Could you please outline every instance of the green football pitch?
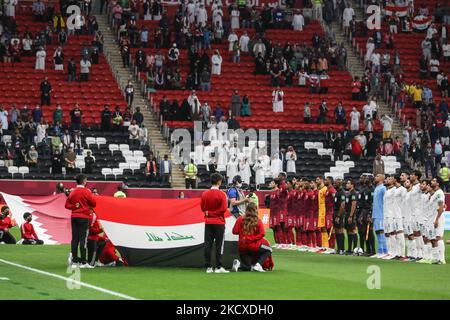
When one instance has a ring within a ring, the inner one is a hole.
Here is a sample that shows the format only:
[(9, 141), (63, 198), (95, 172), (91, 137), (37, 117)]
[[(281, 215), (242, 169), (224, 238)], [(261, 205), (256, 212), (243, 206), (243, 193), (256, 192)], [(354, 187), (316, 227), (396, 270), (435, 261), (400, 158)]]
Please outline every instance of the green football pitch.
[[(38, 246), (0, 245), (0, 295), (2, 299), (53, 299), (57, 300), (76, 299), (211, 299), (329, 299), (450, 299), (450, 261), (445, 265), (428, 265), (398, 261), (387, 261), (362, 257), (342, 256), (279, 250), (274, 251), (275, 270), (264, 274), (255, 272), (220, 274), (206, 274), (203, 269), (150, 268), (138, 267), (81, 269), (79, 276), (67, 270), (65, 263), (69, 249), (68, 245), (54, 246)], [(380, 289), (369, 289), (367, 284), (373, 269), (379, 270), (380, 282)], [(81, 285), (71, 282), (70, 278), (78, 279)], [(450, 246), (447, 244), (447, 253), (450, 254)]]

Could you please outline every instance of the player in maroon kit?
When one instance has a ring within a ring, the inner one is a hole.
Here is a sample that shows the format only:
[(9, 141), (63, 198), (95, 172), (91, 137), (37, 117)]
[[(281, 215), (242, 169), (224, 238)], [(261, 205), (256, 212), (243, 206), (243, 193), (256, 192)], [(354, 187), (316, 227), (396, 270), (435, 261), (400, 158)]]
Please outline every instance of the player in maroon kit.
[(286, 181), (286, 176), (284, 173), (280, 173), (279, 176), (280, 181), (279, 194), (279, 205), (280, 225), (282, 234), (281, 238), (282, 244), (280, 247), (283, 249), (288, 249), (291, 242), (290, 236), (286, 226), (287, 224), (287, 215), (288, 217), (287, 208), (287, 203), (288, 193)]
[(315, 238), (314, 227), (313, 208), (314, 194), (308, 181), (305, 184), (304, 205), (305, 211), (304, 226), (304, 230), (306, 234), (306, 246), (311, 247), (312, 247), (315, 240), (313, 241), (313, 238)]
[(291, 248), (295, 248), (295, 240), (296, 238), (293, 231), (296, 225), (296, 220), (297, 214), (296, 210), (297, 208), (296, 204), (297, 200), (297, 193), (295, 181), (287, 181), (288, 198), (287, 196), (287, 217), (285, 226), (287, 230), (287, 234), (289, 235), (289, 239), (290, 243), (289, 244)]
[(312, 245), (313, 248), (318, 249), (317, 247), (321, 247), (322, 245), (322, 238), (320, 229), (318, 228), (319, 208), (319, 204), (318, 200), (319, 196), (319, 190), (318, 190), (316, 181), (312, 180), (310, 183), (313, 194), (312, 202), (313, 220), (312, 219), (313, 224)]
[(42, 245), (44, 242), (38, 238), (33, 226), (31, 223), (32, 219), (32, 214), (28, 212), (25, 212), (23, 216), (25, 222), (22, 224), (20, 229), (22, 238), (22, 244), (27, 245)]
[(332, 230), (333, 228), (334, 200), (335, 201), (336, 190), (333, 185), (333, 178), (329, 176), (327, 176), (325, 181), (325, 185), (327, 188), (326, 196), (325, 200), (326, 210), (326, 228), (329, 235), (329, 248), (334, 249), (335, 249), (335, 239), (336, 239), (334, 230)]
[(270, 187), (272, 191), (270, 195), (270, 213), (269, 226), (273, 231), (275, 244), (273, 247), (277, 248), (282, 243), (281, 239), (282, 235), (280, 223), (279, 208), (279, 193), (280, 179), (275, 179), (270, 182), (269, 188)]
[(297, 195), (294, 206), (295, 207), (296, 217), (295, 229), (296, 231), (296, 243), (297, 247), (305, 245), (306, 239), (301, 237), (306, 235), (303, 229), (304, 223), (304, 191), (303, 182), (299, 179), (296, 183)]

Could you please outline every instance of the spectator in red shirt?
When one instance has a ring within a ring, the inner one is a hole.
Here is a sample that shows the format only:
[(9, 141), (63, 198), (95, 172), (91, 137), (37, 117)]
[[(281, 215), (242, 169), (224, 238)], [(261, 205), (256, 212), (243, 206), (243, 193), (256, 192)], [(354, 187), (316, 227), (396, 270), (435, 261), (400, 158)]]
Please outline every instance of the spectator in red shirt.
[(27, 245), (40, 245), (44, 244), (43, 240), (40, 240), (37, 235), (34, 229), (34, 227), (31, 223), (32, 219), (32, 214), (28, 212), (27, 212), (25, 213), (24, 213), (23, 217), (25, 221), (21, 226), (20, 231), (21, 229), (22, 243), (22, 244)]
[[(71, 191), (66, 201), (65, 208), (72, 211), (71, 220), (72, 233), (71, 250), (71, 255), (69, 258), (69, 263), (80, 264), (80, 268), (93, 268), (87, 263), (86, 256), (86, 239), (89, 227), (89, 218), (91, 214), (91, 209), (96, 207), (96, 202), (90, 190), (85, 187), (87, 183), (87, 176), (81, 174), (76, 177), (77, 187)], [(78, 256), (78, 246), (80, 249), (80, 256)]]
[(14, 224), (11, 218), (10, 219), (10, 214), (9, 207), (5, 206), (4, 205), (1, 209), (0, 220), (0, 243), (3, 242), (6, 244), (16, 244), (16, 241), (14, 237), (9, 231), (10, 228), (14, 227)]
[[(218, 173), (211, 174), (211, 182), (212, 186), (210, 190), (203, 192), (201, 199), (201, 209), (204, 213), (205, 219), (205, 234), (204, 238), (205, 244), (205, 264), (207, 273), (226, 273), (230, 272), (223, 268), (221, 260), (223, 252), (223, 246), (225, 230), (225, 216), (228, 206), (228, 201), (225, 193), (219, 189), (223, 179), (222, 175)], [(215, 241), (216, 247), (215, 245), (216, 268), (213, 270), (211, 263), (212, 246)]]
[(233, 271), (251, 271), (266, 272), (263, 268), (264, 262), (271, 256), (272, 250), (268, 241), (264, 238), (265, 234), (264, 226), (262, 222), (258, 217), (257, 209), (255, 203), (249, 203), (246, 209), (245, 215), (238, 217), (233, 228), (233, 234), (239, 235), (238, 245), (239, 251), (240, 261), (236, 259), (233, 263)]

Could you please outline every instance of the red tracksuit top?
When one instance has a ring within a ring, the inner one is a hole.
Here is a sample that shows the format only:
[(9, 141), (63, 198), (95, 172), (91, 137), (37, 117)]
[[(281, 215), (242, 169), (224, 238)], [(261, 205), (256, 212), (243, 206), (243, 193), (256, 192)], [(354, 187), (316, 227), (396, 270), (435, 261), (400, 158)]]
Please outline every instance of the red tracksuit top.
[(239, 216), (236, 221), (232, 231), (234, 235), (239, 235), (238, 246), (239, 251), (257, 251), (262, 243), (265, 235), (264, 225), (260, 219), (258, 219), (258, 225), (255, 231), (251, 234), (244, 234), (243, 223), (243, 216)]
[(21, 233), (22, 239), (26, 239), (39, 240), (39, 239), (36, 233), (35, 234), (34, 226), (29, 222), (24, 222), (21, 226), (20, 231), (21, 229)]
[(201, 199), (201, 209), (205, 214), (205, 224), (225, 224), (225, 214), (228, 208), (228, 202), (227, 197), (224, 192), (213, 186), (210, 190), (203, 192)]
[(99, 241), (100, 237), (99, 235), (104, 232), (104, 231), (100, 225), (97, 218), (95, 213), (92, 213), (90, 217), (90, 222), (89, 231), (88, 240)]
[(11, 220), (9, 216), (7, 217), (3, 218), (5, 219), (0, 219), (0, 230), (3, 230), (11, 228), (12, 226)]
[[(84, 218), (88, 219), (91, 213), (90, 208), (94, 208), (96, 206), (96, 202), (90, 190), (82, 186), (78, 186), (71, 191), (66, 201), (65, 208), (72, 211), (71, 218)], [(77, 203), (79, 205), (77, 208)]]

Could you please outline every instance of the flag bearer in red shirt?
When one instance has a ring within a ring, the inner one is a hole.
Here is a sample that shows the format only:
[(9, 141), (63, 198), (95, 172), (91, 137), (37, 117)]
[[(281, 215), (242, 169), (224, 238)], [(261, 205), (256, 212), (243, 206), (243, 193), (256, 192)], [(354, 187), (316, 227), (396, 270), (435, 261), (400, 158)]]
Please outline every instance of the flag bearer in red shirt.
[(10, 232), (9, 229), (15, 226), (15, 224), (11, 218), (10, 215), (9, 207), (4, 205), (1, 209), (0, 218), (0, 243), (3, 242), (6, 244), (16, 244), (16, 241), (14, 237)]
[[(87, 176), (81, 174), (76, 177), (77, 186), (70, 193), (66, 201), (65, 208), (72, 211), (71, 218), (72, 235), (71, 248), (71, 256), (68, 261), (71, 264), (79, 264), (81, 268), (93, 268), (87, 262), (86, 256), (87, 246), (87, 238), (89, 226), (89, 218), (91, 213), (91, 209), (96, 207), (96, 202), (90, 190), (85, 187), (87, 183)], [(78, 246), (80, 249), (80, 255), (78, 255)]]
[(44, 243), (43, 240), (40, 240), (35, 232), (33, 225), (31, 224), (32, 218), (32, 214), (28, 212), (24, 213), (23, 217), (25, 221), (21, 226), (20, 231), (21, 229), (22, 243), (22, 244), (27, 245), (41, 245)]
[[(225, 214), (228, 208), (228, 202), (226, 194), (219, 189), (223, 179), (222, 175), (218, 173), (211, 174), (211, 182), (212, 186), (210, 190), (203, 192), (201, 199), (201, 209), (204, 213), (205, 219), (205, 235), (204, 239), (205, 243), (205, 264), (207, 273), (228, 273), (229, 271), (225, 270), (222, 265), (223, 246), (225, 230)], [(216, 250), (215, 254), (216, 268), (213, 270), (211, 263), (211, 258), (212, 248), (214, 241)]]
[(265, 234), (264, 226), (262, 222), (258, 217), (257, 209), (255, 203), (249, 203), (246, 209), (245, 215), (238, 217), (233, 228), (233, 234), (239, 235), (238, 245), (240, 260), (234, 260), (232, 270), (236, 272), (239, 271), (252, 271), (265, 272), (263, 266), (268, 264), (265, 261), (271, 258), (272, 251), (268, 241), (264, 238)]
[(93, 210), (89, 220), (89, 232), (87, 240), (88, 263), (92, 266), (95, 266), (96, 261), (98, 260), (99, 252), (99, 246), (98, 244), (100, 240), (100, 234), (104, 232), (100, 224), (94, 211)]

